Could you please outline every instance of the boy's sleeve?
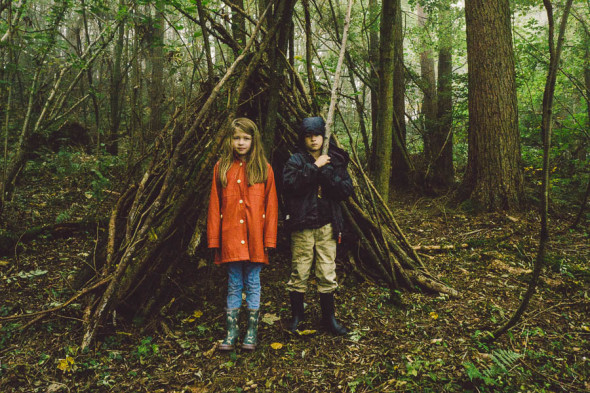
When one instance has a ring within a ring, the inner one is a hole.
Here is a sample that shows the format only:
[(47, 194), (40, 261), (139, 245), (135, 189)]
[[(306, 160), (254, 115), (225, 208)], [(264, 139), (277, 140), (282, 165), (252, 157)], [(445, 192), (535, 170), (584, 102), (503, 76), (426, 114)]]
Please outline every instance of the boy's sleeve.
[(317, 180), (319, 169), (314, 163), (305, 163), (299, 155), (295, 154), (290, 157), (290, 158), (285, 165), (283, 172), (283, 187), (285, 191), (295, 195), (305, 194), (308, 190), (307, 186), (317, 184)]
[(220, 248), (221, 218), (221, 202), (219, 199), (219, 192), (217, 178), (218, 180), (218, 164), (216, 164), (214, 168), (208, 211), (207, 222), (207, 232), (208, 248)]
[(264, 227), (264, 247), (276, 248), (278, 217), (278, 199), (275, 184), (274, 173), (270, 164), (268, 167), (268, 174), (265, 189), (265, 204)]
[(331, 198), (338, 200), (344, 200), (353, 194), (353, 187), (352, 180), (345, 166), (335, 166), (328, 164), (320, 168), (320, 174), (321, 182), (324, 192), (328, 193)]

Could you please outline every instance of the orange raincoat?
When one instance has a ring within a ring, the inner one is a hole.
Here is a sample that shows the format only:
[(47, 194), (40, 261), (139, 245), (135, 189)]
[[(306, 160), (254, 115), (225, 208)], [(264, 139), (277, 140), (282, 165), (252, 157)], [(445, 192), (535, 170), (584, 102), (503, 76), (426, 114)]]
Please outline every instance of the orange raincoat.
[(237, 158), (228, 171), (227, 176), (228, 184), (224, 189), (218, 181), (218, 171), (219, 163), (215, 164), (208, 213), (207, 228), (208, 248), (216, 248), (215, 263), (219, 264), (236, 261), (248, 261), (268, 264), (268, 256), (265, 251), (265, 247), (276, 248), (278, 213), (278, 203), (272, 167), (268, 164), (268, 176), (266, 182), (248, 186), (246, 174), (246, 163)]

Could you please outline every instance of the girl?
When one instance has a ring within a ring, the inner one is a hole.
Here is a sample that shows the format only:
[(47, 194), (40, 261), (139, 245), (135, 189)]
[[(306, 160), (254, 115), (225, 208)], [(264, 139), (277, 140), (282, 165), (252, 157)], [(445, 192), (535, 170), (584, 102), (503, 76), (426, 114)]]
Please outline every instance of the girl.
[(266, 159), (263, 150), (259, 131), (254, 122), (246, 118), (237, 118), (231, 123), (222, 146), (221, 159), (215, 164), (209, 205), (207, 227), (208, 247), (215, 249), (215, 263), (228, 265), (228, 287), (226, 316), (227, 336), (218, 349), (226, 351), (233, 350), (239, 333), (238, 322), (239, 311), (242, 303), (242, 291), (245, 287), (248, 316), (248, 328), (241, 349), (252, 350), (256, 348), (261, 288), (259, 275), (263, 265), (268, 263), (267, 248), (276, 248), (278, 205), (273, 171)]

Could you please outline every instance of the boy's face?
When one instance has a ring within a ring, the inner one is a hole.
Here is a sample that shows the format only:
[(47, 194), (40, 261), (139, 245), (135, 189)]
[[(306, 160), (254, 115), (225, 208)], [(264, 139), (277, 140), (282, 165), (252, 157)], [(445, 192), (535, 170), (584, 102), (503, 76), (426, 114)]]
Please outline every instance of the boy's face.
[(304, 138), (306, 149), (310, 152), (315, 152), (321, 150), (323, 145), (323, 136), (321, 135), (310, 134), (306, 134)]

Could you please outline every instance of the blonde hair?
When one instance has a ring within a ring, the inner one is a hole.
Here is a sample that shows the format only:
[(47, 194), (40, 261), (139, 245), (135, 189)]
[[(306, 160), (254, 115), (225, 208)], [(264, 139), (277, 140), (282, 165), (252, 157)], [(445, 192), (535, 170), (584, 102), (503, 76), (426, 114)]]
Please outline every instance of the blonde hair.
[(252, 142), (251, 147), (246, 156), (246, 172), (249, 186), (267, 181), (268, 172), (268, 162), (265, 156), (260, 133), (255, 123), (251, 120), (247, 118), (236, 118), (231, 123), (226, 132), (222, 146), (222, 151), (218, 170), (220, 182), (223, 188), (227, 186), (227, 174), (235, 158), (232, 142), (232, 137), (237, 130), (244, 132), (252, 137)]

